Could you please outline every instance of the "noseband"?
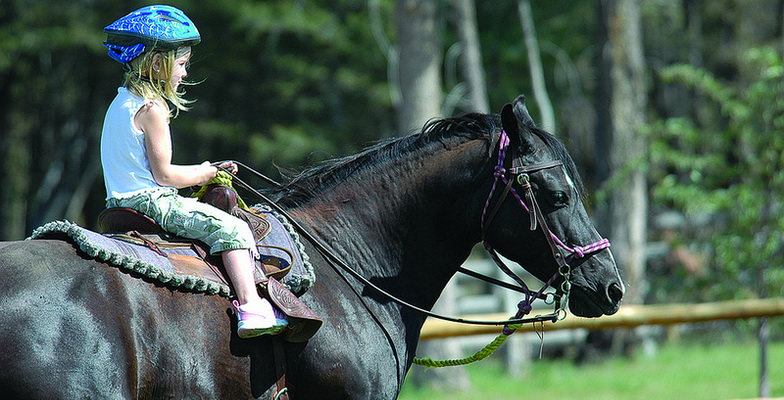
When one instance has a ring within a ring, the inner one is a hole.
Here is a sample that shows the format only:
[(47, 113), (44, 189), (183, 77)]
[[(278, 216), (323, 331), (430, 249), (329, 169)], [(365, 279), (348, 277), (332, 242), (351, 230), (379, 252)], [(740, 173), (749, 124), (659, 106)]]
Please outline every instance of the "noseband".
[[(532, 311), (532, 303), (537, 297), (556, 304), (554, 313), (538, 317), (539, 320), (556, 320), (564, 318), (571, 288), (570, 276), (572, 271), (569, 263), (575, 259), (580, 259), (610, 247), (609, 239), (604, 238), (594, 243), (584, 246), (569, 247), (550, 230), (544, 215), (535, 197), (529, 174), (534, 172), (556, 167), (563, 167), (563, 161), (553, 161), (527, 166), (522, 164), (522, 157), (518, 156), (512, 159), (512, 168), (508, 171), (504, 168), (510, 141), (506, 132), (502, 131), (499, 141), (497, 162), (494, 172), (494, 182), (484, 206), (481, 217), (481, 237), (484, 247), (499, 268), (519, 285), (519, 290), (526, 296), (518, 305), (518, 311), (514, 319), (518, 319)], [(523, 280), (506, 265), (486, 238), (487, 230), (510, 192), (529, 216), (530, 222), (529, 230), (535, 231), (539, 226), (549, 246), (553, 257), (557, 265), (557, 270), (539, 291), (535, 292), (529, 289)], [(553, 284), (559, 276), (564, 279), (551, 299), (544, 291)], [(504, 187), (494, 204), (495, 194), (500, 185)], [(522, 197), (515, 187), (515, 183), (519, 184), (523, 192)], [(564, 257), (564, 251), (569, 254)], [(505, 330), (509, 330), (508, 325)]]

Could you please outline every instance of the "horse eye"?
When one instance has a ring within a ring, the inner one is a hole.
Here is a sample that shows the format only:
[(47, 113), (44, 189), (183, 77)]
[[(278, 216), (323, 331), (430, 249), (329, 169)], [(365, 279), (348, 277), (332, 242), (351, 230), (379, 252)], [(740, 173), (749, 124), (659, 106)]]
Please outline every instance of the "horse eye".
[(558, 207), (562, 207), (567, 205), (568, 203), (568, 197), (565, 192), (559, 191), (555, 191), (551, 193), (551, 198), (553, 206)]

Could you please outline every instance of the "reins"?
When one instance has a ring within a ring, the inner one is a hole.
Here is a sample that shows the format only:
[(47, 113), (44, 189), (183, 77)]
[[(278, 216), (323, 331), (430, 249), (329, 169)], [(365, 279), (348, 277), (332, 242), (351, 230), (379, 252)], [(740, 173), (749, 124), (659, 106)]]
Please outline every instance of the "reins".
[[(510, 179), (504, 166), (510, 142), (506, 132), (502, 131), (499, 141), (497, 162), (494, 172), (494, 181), (481, 216), (483, 246), (498, 267), (515, 282), (518, 286), (460, 267), (458, 271), (508, 289), (523, 293), (526, 297), (518, 305), (518, 311), (512, 319), (492, 321), (467, 319), (439, 314), (407, 302), (388, 292), (367, 279), (337, 256), (324, 242), (310, 233), (283, 208), (267, 196), (234, 175), (233, 180), (288, 219), (293, 226), (321, 253), (333, 268), (339, 267), (373, 290), (404, 307), (433, 318), (464, 324), (505, 326), (504, 331), (510, 334), (515, 330), (514, 325), (550, 321), (554, 322), (565, 317), (571, 286), (570, 280), (571, 268), (568, 262), (576, 258), (581, 258), (609, 247), (610, 243), (606, 238), (586, 246), (568, 247), (550, 230), (534, 195), (530, 180), (529, 173), (564, 165), (559, 160), (530, 166), (522, 165), (521, 157), (513, 158)], [(530, 216), (530, 230), (536, 230), (539, 226), (544, 234), (558, 267), (556, 272), (539, 291), (531, 291), (522, 279), (509, 268), (486, 239), (486, 233), (501, 205), (511, 192), (520, 205)], [(532, 311), (532, 302), (537, 299), (543, 299), (546, 303), (555, 305), (552, 313), (525, 318), (522, 317)], [(233, 162), (280, 189), (280, 184), (238, 161)], [(559, 277), (563, 278), (562, 284), (556, 289), (556, 293), (545, 293), (546, 288), (550, 287)], [(500, 182), (504, 188), (501, 195), (494, 205), (492, 201)], [(515, 181), (524, 189), (524, 196), (520, 195), (514, 187)], [(569, 255), (565, 258), (560, 249), (568, 251)]]
[[(407, 302), (388, 292), (364, 277), (358, 272), (347, 264), (339, 257), (322, 241), (308, 232), (299, 222), (292, 218), (288, 212), (267, 196), (257, 190), (238, 177), (234, 176), (233, 179), (239, 186), (253, 194), (273, 208), (276, 211), (288, 219), (291, 224), (296, 228), (298, 232), (314, 245), (319, 252), (329, 261), (331, 266), (335, 267), (335, 264), (358, 280), (366, 286), (371, 288), (380, 294), (401, 305), (424, 315), (438, 319), (459, 323), (479, 325), (499, 325), (552, 321), (557, 316), (553, 314), (523, 319), (518, 318), (514, 319), (494, 321), (474, 320), (448, 316), (432, 312)], [(244, 168), (249, 169), (246, 165), (233, 161)], [(256, 175), (263, 176), (259, 173), (255, 172)]]

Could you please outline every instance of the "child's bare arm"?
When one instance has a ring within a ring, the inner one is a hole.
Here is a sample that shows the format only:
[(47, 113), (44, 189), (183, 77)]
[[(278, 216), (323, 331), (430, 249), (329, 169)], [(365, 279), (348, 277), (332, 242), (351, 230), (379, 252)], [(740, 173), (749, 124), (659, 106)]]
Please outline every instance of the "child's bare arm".
[(146, 152), (154, 179), (159, 185), (181, 188), (197, 185), (203, 185), (210, 181), (217, 173), (217, 168), (211, 166), (208, 161), (198, 165), (175, 165), (171, 164), (172, 156), (172, 144), (168, 120), (168, 111), (160, 104), (150, 102), (139, 110), (134, 119), (136, 126), (145, 133)]

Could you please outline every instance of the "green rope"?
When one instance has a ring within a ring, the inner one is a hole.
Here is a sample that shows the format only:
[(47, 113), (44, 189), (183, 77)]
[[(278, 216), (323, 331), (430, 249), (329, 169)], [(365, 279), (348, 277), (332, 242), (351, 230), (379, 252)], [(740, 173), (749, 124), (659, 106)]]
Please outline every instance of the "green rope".
[[(200, 188), (197, 192), (191, 195), (191, 197), (199, 198), (200, 199), (204, 194), (208, 186), (214, 184), (219, 184), (227, 186), (233, 190), (234, 190), (232, 182), (233, 176), (229, 173), (223, 170), (219, 170), (216, 176), (209, 182), (205, 185)], [(246, 204), (237, 194), (238, 206), (244, 210), (248, 210), (248, 206)]]
[(514, 324), (507, 327), (512, 330), (510, 334), (502, 333), (486, 346), (471, 356), (460, 359), (434, 360), (430, 358), (415, 358), (412, 363), (429, 368), (437, 368), (451, 366), (459, 366), (468, 364), (485, 359), (496, 351), (514, 331), (521, 327), (523, 324)]

